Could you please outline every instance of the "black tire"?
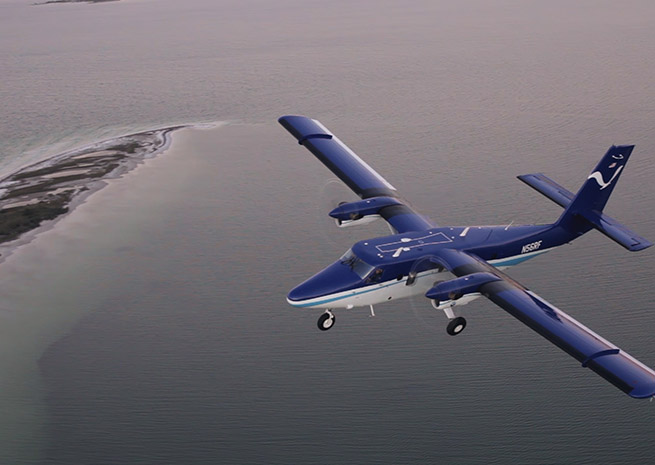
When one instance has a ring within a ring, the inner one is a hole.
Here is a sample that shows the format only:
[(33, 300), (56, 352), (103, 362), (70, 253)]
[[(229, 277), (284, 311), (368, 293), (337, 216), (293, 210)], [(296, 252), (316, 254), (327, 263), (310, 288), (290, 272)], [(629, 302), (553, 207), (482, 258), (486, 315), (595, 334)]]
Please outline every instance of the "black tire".
[(330, 329), (334, 324), (336, 320), (336, 317), (332, 314), (330, 314), (326, 312), (321, 315), (318, 320), (317, 325), (320, 331), (326, 331)]
[(466, 326), (466, 322), (465, 318), (461, 317), (457, 317), (450, 321), (447, 326), (447, 334), (454, 336), (459, 334), (463, 331)]

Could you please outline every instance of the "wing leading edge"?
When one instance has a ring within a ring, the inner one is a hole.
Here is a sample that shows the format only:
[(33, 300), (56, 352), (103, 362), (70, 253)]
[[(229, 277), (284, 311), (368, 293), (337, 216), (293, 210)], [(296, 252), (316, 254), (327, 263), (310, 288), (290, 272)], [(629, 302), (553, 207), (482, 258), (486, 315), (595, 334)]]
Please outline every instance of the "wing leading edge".
[(399, 233), (411, 231), (420, 231), (438, 226), (434, 222), (416, 212), (407, 202), (401, 199), (395, 188), (317, 120), (302, 116), (290, 116), (279, 117), (279, 123), (286, 129), (298, 140), (299, 144), (304, 146), (309, 150), (329, 169), (362, 199), (377, 197), (393, 197), (399, 200), (398, 204), (389, 206), (380, 210), (380, 215)]
[(478, 257), (452, 249), (445, 249), (437, 258), (457, 277), (480, 272), (489, 272), (502, 279), (481, 285), (479, 292), (506, 311), (580, 362), (582, 366), (589, 368), (633, 398), (646, 398), (655, 396), (655, 372), (651, 369), (579, 322)]

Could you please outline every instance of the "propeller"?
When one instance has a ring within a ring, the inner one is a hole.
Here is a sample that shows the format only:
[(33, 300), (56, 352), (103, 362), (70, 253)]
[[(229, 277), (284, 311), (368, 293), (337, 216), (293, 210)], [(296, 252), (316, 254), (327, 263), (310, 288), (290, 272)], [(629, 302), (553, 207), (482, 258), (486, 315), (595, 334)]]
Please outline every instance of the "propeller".
[(317, 207), (317, 213), (319, 220), (318, 224), (324, 239), (327, 243), (335, 248), (341, 249), (345, 249), (351, 246), (354, 239), (353, 228), (339, 228), (334, 218), (330, 217), (328, 213), (341, 204), (347, 202), (352, 201), (357, 199), (354, 193), (341, 182), (335, 179), (331, 179), (325, 183), (320, 191)]
[(416, 260), (412, 266), (407, 279), (411, 286), (417, 287), (415, 295), (408, 298), (410, 307), (415, 318), (421, 325), (422, 327), (431, 331), (442, 331), (446, 322), (443, 311), (435, 309), (430, 300), (425, 297), (425, 293), (437, 282), (448, 278), (444, 278), (444, 274), (438, 273), (444, 269), (432, 260), (430, 256), (425, 256)]

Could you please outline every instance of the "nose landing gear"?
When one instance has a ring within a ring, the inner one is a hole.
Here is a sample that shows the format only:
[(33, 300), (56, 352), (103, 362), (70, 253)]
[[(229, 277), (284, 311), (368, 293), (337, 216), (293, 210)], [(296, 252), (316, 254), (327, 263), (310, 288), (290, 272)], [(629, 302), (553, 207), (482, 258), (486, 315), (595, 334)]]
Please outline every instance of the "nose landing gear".
[(326, 312), (321, 315), (318, 320), (317, 325), (320, 331), (326, 331), (330, 329), (334, 325), (336, 318), (334, 314), (330, 310), (326, 310)]

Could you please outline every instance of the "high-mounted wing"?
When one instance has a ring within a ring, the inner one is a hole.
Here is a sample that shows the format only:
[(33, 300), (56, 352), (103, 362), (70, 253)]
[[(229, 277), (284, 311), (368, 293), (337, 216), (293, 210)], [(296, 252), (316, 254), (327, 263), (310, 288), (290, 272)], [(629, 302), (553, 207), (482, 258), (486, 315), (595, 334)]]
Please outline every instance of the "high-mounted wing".
[(298, 140), (299, 144), (304, 146), (309, 150), (328, 168), (362, 199), (385, 197), (397, 198), (399, 203), (380, 208), (379, 214), (399, 233), (411, 231), (420, 231), (438, 226), (430, 220), (412, 209), (407, 202), (401, 199), (395, 188), (317, 120), (301, 116), (283, 116), (277, 121)]
[(589, 368), (632, 397), (637, 398), (645, 398), (655, 396), (655, 371), (646, 366), (585, 326), (478, 257), (452, 249), (445, 249), (438, 253), (437, 260), (458, 277), (473, 275), (484, 277), (480, 273), (492, 274), (501, 279), (485, 279), (477, 291), (576, 359), (585, 367)]

